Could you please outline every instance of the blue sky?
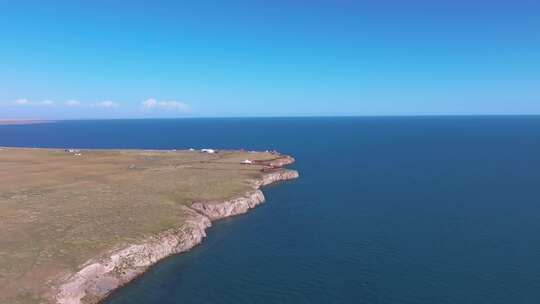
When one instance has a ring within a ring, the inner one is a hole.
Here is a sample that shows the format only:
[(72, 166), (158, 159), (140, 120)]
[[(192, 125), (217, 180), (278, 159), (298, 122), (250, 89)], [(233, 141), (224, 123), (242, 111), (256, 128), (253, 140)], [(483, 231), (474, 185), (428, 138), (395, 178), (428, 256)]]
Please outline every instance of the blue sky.
[(199, 1), (16, 1), (0, 0), (0, 118), (47, 118), (51, 119), (165, 117), (347, 115), (444, 115), (467, 114), (540, 114), (540, 0), (490, 1), (387, 1), (317, 0), (261, 1), (257, 0)]

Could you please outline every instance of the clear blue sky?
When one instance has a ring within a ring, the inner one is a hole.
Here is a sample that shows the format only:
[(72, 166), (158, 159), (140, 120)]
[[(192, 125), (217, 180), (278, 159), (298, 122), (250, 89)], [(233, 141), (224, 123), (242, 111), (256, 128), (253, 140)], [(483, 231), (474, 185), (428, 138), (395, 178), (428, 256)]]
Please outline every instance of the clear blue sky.
[(0, 0), (0, 118), (90, 118), (234, 116), (491, 114), (540, 114), (540, 0), (488, 1), (429, 1), (278, 0), (272, 1), (246, 0), (200, 1), (46, 1)]

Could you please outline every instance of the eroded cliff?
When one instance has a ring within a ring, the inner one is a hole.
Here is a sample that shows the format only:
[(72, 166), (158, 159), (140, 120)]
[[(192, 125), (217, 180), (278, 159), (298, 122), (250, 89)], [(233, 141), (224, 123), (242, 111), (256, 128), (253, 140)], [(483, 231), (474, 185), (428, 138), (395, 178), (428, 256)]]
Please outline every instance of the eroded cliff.
[(65, 276), (57, 286), (53, 288), (54, 302), (61, 304), (90, 304), (97, 303), (108, 295), (112, 291), (124, 285), (142, 273), (149, 267), (165, 257), (189, 250), (201, 242), (206, 236), (206, 229), (211, 226), (211, 221), (244, 213), (265, 201), (265, 197), (259, 188), (275, 182), (297, 178), (299, 176), (298, 171), (281, 168), (284, 166), (293, 163), (294, 159), (288, 156), (281, 156), (262, 164), (267, 167), (261, 177), (251, 182), (253, 189), (236, 197), (220, 201), (201, 201), (192, 203), (190, 207), (185, 207), (188, 218), (179, 228), (168, 230), (147, 238), (140, 242), (110, 252), (101, 257), (84, 264), (78, 272)]

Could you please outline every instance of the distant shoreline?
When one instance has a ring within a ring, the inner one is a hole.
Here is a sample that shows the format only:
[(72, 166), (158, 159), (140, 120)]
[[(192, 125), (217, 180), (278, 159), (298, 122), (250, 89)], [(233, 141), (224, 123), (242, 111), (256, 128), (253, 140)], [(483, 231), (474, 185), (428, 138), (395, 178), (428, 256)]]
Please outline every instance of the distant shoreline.
[(34, 124), (51, 123), (55, 121), (51, 120), (40, 120), (22, 119), (0, 119), (0, 125), (23, 125)]

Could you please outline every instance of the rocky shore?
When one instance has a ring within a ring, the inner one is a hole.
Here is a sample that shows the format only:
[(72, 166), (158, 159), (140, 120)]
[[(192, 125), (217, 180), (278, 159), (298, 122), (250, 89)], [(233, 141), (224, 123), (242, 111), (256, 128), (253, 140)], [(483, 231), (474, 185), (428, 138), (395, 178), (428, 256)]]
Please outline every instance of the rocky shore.
[(294, 162), (293, 157), (281, 156), (264, 164), (268, 170), (258, 179), (251, 182), (253, 189), (233, 198), (222, 201), (193, 202), (190, 207), (186, 206), (185, 210), (189, 217), (181, 227), (165, 231), (146, 239), (142, 242), (112, 251), (100, 258), (89, 261), (82, 266), (78, 272), (66, 276), (52, 288), (52, 296), (54, 303), (63, 304), (89, 304), (98, 303), (110, 294), (114, 290), (124, 285), (144, 272), (149, 267), (165, 257), (190, 250), (206, 237), (206, 229), (211, 226), (211, 221), (244, 213), (264, 202), (265, 198), (260, 187), (283, 180), (296, 179), (299, 175), (297, 171), (283, 168), (285, 166)]

